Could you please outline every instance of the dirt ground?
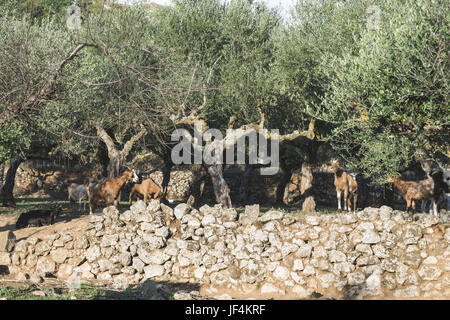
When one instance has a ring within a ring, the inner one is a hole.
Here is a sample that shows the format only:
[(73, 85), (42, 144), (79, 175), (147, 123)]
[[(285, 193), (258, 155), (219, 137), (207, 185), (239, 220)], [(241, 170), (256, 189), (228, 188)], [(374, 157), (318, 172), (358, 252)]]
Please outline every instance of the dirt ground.
[(15, 225), (20, 214), (14, 213), (0, 214), (0, 232), (9, 230), (13, 232), (17, 241), (33, 236), (40, 238), (46, 238), (43, 236), (56, 233), (69, 232), (74, 236), (82, 234), (84, 232), (84, 228), (89, 219), (89, 214), (82, 214), (78, 212), (70, 211), (66, 211), (56, 218), (54, 224), (49, 226), (35, 227), (24, 228), (16, 230)]

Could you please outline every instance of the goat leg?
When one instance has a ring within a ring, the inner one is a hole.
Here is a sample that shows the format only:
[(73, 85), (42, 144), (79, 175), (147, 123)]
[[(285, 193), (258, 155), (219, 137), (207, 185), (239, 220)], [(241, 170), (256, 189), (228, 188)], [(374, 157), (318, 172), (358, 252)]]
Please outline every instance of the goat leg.
[(341, 206), (341, 191), (338, 191), (337, 189), (337, 194), (338, 208), (338, 212), (341, 212), (342, 211)]

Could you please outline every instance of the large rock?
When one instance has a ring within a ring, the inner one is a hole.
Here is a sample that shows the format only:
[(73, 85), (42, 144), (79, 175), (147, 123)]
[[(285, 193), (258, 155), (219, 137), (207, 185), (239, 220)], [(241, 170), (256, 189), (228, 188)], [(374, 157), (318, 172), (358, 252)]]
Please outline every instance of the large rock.
[(98, 259), (101, 255), (100, 247), (96, 246), (98, 245), (93, 245), (95, 246), (91, 246), (88, 250), (87, 248), (85, 256), (88, 262), (92, 262)]
[(0, 265), (11, 265), (12, 261), (11, 260), (11, 254), (7, 252), (0, 252)]
[(214, 224), (216, 222), (216, 218), (212, 215), (210, 214), (208, 214), (204, 216), (201, 221), (202, 226), (206, 227), (207, 226)]
[(147, 207), (146, 203), (142, 200), (139, 200), (133, 204), (130, 208), (130, 210), (134, 213), (141, 213), (146, 211)]
[(13, 250), (16, 240), (15, 236), (14, 236), (13, 232), (9, 231), (0, 232), (0, 252), (10, 252)]
[(52, 258), (56, 263), (60, 264), (64, 263), (69, 256), (70, 254), (69, 250), (68, 250), (64, 248), (59, 248), (57, 249), (52, 251), (50, 254)]
[(269, 211), (265, 213), (260, 217), (259, 216), (258, 221), (265, 223), (274, 220), (279, 220), (283, 218), (283, 213), (278, 211)]
[(190, 206), (184, 203), (182, 203), (178, 205), (174, 208), (174, 214), (176, 218), (180, 220), (182, 219), (184, 215), (188, 214), (190, 212), (191, 208)]
[(415, 244), (420, 240), (422, 236), (421, 228), (419, 225), (413, 224), (411, 224), (406, 227), (406, 231), (404, 236), (405, 240), (404, 239), (405, 244)]
[(378, 233), (373, 230), (368, 229), (363, 233), (361, 241), (366, 244), (375, 244), (380, 242), (381, 240), (381, 239)]
[(165, 269), (163, 266), (159, 265), (149, 265), (145, 267), (144, 268), (145, 278), (151, 278), (158, 277), (163, 275), (165, 271)]
[(249, 205), (245, 206), (245, 212), (239, 216), (239, 220), (242, 225), (253, 225), (257, 220), (259, 215), (260, 209), (259, 204), (254, 204), (256, 205)]
[(52, 273), (55, 272), (56, 268), (56, 264), (55, 263), (50, 257), (46, 256), (47, 257), (39, 257), (39, 258), (36, 265), (36, 272), (40, 274)]

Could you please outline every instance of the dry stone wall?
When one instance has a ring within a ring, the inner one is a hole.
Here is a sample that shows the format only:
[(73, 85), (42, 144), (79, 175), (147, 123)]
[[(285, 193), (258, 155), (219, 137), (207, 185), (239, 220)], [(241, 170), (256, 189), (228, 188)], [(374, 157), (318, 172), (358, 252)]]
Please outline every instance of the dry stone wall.
[(16, 275), (18, 279), (31, 277), (37, 281), (50, 274), (62, 279), (102, 280), (125, 286), (151, 280), (159, 282), (197, 283), (213, 293), (224, 287), (237, 293), (250, 293), (268, 297), (310, 298), (314, 292), (337, 298), (450, 298), (450, 231), (438, 217), (420, 214), (412, 216), (385, 206), (378, 208), (367, 208), (355, 214), (345, 213), (334, 215), (309, 215), (297, 217), (277, 211), (269, 211), (261, 215), (258, 205), (248, 206), (240, 216), (235, 209), (224, 209), (219, 205), (212, 207), (205, 205), (197, 210), (183, 203), (172, 208), (153, 200), (147, 205), (140, 200), (121, 215), (114, 207), (105, 208), (102, 214), (91, 216), (84, 235), (75, 237), (69, 233), (54, 234), (44, 239), (32, 237), (18, 241), (12, 248), (10, 237), (3, 241), (5, 245), (0, 253), (0, 264), (8, 266), (11, 273)]

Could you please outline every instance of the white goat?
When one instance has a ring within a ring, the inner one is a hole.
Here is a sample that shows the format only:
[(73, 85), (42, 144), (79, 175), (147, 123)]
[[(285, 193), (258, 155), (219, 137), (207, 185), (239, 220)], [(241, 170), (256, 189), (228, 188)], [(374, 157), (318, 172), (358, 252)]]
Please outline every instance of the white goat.
[(88, 195), (87, 188), (85, 185), (79, 185), (75, 183), (71, 183), (68, 187), (68, 195), (69, 201), (78, 201), (79, 203), (79, 211), (81, 211), (81, 203), (84, 199), (84, 209), (82, 210), (86, 210), (86, 204), (88, 199)]

